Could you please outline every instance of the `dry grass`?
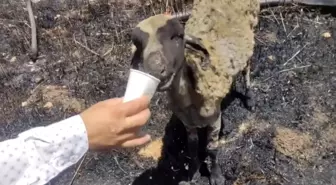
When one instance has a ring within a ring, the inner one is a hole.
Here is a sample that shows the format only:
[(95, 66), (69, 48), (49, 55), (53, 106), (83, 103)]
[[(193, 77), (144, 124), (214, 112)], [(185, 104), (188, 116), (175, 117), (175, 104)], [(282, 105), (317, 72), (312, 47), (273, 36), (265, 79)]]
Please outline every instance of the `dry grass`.
[(156, 139), (148, 144), (148, 145), (140, 149), (138, 153), (141, 157), (147, 158), (151, 158), (156, 161), (158, 161), (160, 159), (162, 150), (163, 142), (162, 143), (162, 138), (158, 138)]
[(53, 105), (55, 105), (59, 106), (64, 110), (70, 110), (78, 113), (84, 109), (84, 100), (72, 97), (71, 96), (66, 86), (46, 85), (41, 85), (34, 89), (30, 97), (24, 102), (22, 104), (23, 107), (29, 106), (35, 104), (36, 104), (40, 107), (43, 107), (49, 109), (53, 107)]
[(303, 133), (287, 128), (278, 127), (276, 131), (276, 136), (273, 141), (275, 146), (276, 150), (287, 156), (297, 160), (310, 160), (312, 156), (313, 139), (309, 134)]

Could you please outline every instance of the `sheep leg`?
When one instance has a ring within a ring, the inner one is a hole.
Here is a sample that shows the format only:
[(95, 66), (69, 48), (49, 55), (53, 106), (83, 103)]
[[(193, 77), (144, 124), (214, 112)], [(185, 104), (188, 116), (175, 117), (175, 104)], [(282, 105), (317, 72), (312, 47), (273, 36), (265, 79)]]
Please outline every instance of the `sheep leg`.
[(214, 124), (208, 126), (207, 131), (207, 136), (208, 140), (207, 149), (208, 156), (210, 157), (211, 163), (210, 182), (211, 185), (224, 185), (225, 183), (225, 179), (223, 175), (220, 167), (218, 163), (217, 157), (219, 148), (219, 135), (221, 127), (221, 115), (220, 113)]
[(250, 75), (250, 61), (249, 59), (247, 65), (243, 71), (244, 78), (245, 84), (245, 95), (246, 99), (245, 103), (247, 108), (252, 111), (254, 110), (255, 106), (254, 95), (251, 88)]
[(200, 165), (198, 157), (198, 150), (199, 142), (197, 130), (196, 128), (186, 128), (188, 137), (188, 150), (190, 161), (190, 163), (187, 169), (188, 171), (188, 180), (187, 182), (185, 181), (179, 183), (179, 185), (187, 185), (192, 183), (194, 176), (194, 175), (198, 170)]

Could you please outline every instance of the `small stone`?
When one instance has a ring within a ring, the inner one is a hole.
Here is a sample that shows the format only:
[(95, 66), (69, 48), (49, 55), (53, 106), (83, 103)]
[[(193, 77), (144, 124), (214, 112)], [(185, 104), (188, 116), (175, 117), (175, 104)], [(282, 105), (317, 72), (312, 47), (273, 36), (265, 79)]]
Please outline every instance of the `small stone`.
[(270, 61), (275, 61), (275, 56), (271, 55), (267, 57)]
[(321, 35), (325, 38), (330, 38), (331, 37), (331, 33), (330, 32), (326, 32)]
[(23, 107), (27, 106), (28, 104), (28, 102), (24, 101), (26, 102), (22, 102), (21, 105)]
[(76, 51), (72, 53), (72, 56), (76, 58), (80, 58), (81, 56), (79, 51), (77, 49)]
[(44, 106), (44, 108), (47, 108), (49, 109), (54, 106), (53, 105), (51, 102), (47, 102)]
[(35, 78), (34, 79), (35, 84), (36, 83), (40, 83), (43, 79), (43, 78), (39, 76)]
[(98, 154), (96, 153), (94, 153), (93, 156), (94, 160), (99, 160)]
[(16, 62), (17, 58), (15, 56), (11, 58), (10, 61), (11, 63)]

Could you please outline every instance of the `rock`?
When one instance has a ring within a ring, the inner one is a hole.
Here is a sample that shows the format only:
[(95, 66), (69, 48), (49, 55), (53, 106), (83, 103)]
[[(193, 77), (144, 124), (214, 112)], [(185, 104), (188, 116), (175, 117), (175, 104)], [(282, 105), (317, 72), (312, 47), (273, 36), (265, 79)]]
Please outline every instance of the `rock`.
[(72, 53), (72, 56), (76, 58), (81, 58), (80, 52), (77, 50), (76, 51)]
[(275, 56), (271, 55), (267, 57), (269, 60), (270, 61), (275, 61)]
[(326, 32), (321, 35), (325, 38), (330, 38), (331, 37), (331, 33), (330, 32)]
[(33, 80), (35, 83), (39, 83), (44, 79), (40, 76), (35, 77)]
[(13, 63), (17, 61), (17, 60), (16, 56), (13, 56), (10, 60), (11, 63)]
[(22, 102), (21, 105), (22, 107), (26, 107), (28, 104), (28, 102), (24, 101), (26, 102)]
[(53, 108), (53, 106), (52, 102), (48, 102), (42, 107), (50, 109), (52, 106)]
[(62, 15), (58, 14), (54, 17), (55, 20), (60, 18), (61, 16)]

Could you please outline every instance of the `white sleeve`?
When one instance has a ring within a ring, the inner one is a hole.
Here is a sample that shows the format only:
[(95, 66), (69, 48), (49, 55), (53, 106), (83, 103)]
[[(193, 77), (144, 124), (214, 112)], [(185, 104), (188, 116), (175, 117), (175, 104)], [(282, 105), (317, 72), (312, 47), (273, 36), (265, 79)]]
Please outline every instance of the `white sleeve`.
[(22, 133), (16, 138), (0, 142), (0, 185), (44, 185), (64, 170), (74, 164), (78, 162), (81, 157), (88, 151), (88, 140), (85, 126), (80, 116), (77, 115), (45, 127), (37, 127), (26, 131)]

